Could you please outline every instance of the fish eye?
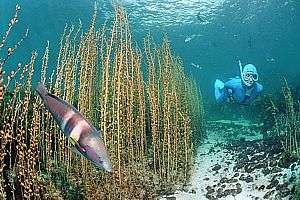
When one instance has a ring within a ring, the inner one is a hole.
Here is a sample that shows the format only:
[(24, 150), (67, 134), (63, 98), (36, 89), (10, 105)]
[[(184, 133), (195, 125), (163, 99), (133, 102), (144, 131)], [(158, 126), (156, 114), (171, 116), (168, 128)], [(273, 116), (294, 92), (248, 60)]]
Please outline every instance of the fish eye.
[(100, 165), (101, 164), (103, 164), (103, 161), (99, 155), (98, 157)]

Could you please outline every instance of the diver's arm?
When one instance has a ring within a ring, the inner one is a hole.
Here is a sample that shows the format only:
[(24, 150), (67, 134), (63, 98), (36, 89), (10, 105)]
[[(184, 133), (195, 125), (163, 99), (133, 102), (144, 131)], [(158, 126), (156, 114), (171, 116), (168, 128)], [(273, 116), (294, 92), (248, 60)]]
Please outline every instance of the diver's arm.
[(237, 80), (234, 78), (224, 83), (224, 88), (228, 90), (229, 89), (233, 90), (234, 89), (235, 89), (237, 84)]
[(260, 95), (261, 94), (263, 90), (263, 86), (261, 84), (257, 83), (257, 91)]
[(225, 82), (224, 86), (224, 90), (228, 97), (232, 97), (233, 94), (236, 89), (237, 84), (236, 81), (237, 83), (236, 79), (232, 79), (230, 80), (226, 82)]

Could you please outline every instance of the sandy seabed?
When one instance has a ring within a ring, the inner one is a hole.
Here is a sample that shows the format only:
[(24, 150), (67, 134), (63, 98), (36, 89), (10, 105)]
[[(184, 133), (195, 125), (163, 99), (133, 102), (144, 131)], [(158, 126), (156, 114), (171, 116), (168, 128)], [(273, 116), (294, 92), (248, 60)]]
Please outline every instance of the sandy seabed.
[(189, 185), (184, 190), (177, 190), (174, 194), (160, 197), (159, 200), (207, 200), (258, 200), (262, 199), (281, 200), (286, 200), (291, 199), (296, 178), (296, 174), (300, 171), (299, 164), (296, 159), (286, 154), (280, 141), (275, 139), (264, 140), (257, 128), (253, 128), (249, 125), (245, 126), (242, 124), (211, 122), (208, 129), (207, 138), (199, 148), (191, 178)]

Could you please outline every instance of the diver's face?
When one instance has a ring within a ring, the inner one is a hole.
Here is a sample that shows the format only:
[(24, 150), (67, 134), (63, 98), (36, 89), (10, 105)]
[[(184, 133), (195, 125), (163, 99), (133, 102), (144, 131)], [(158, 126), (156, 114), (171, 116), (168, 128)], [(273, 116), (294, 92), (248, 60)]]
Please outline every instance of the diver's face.
[(253, 86), (253, 85), (257, 80), (258, 82), (258, 75), (255, 73), (247, 72), (249, 73), (245, 73), (243, 76), (244, 81), (247, 86), (249, 87)]

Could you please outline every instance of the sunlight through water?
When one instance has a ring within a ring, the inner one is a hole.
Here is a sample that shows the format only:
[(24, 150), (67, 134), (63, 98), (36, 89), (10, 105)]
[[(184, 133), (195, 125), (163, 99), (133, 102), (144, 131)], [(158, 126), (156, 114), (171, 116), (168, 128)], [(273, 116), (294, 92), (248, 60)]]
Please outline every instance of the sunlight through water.
[[(135, 0), (121, 0), (120, 3), (121, 5), (125, 6), (128, 11), (129, 15), (133, 20), (134, 25), (138, 25), (149, 28), (150, 27), (166, 27), (175, 25), (190, 24), (197, 22), (203, 24), (207, 24), (212, 22), (217, 14), (219, 13), (223, 6), (223, 4), (227, 2), (224, 0), (164, 0), (160, 1), (152, 0), (141, 1)], [(100, 10), (108, 17), (110, 13), (111, 4), (107, 3), (100, 3)]]

